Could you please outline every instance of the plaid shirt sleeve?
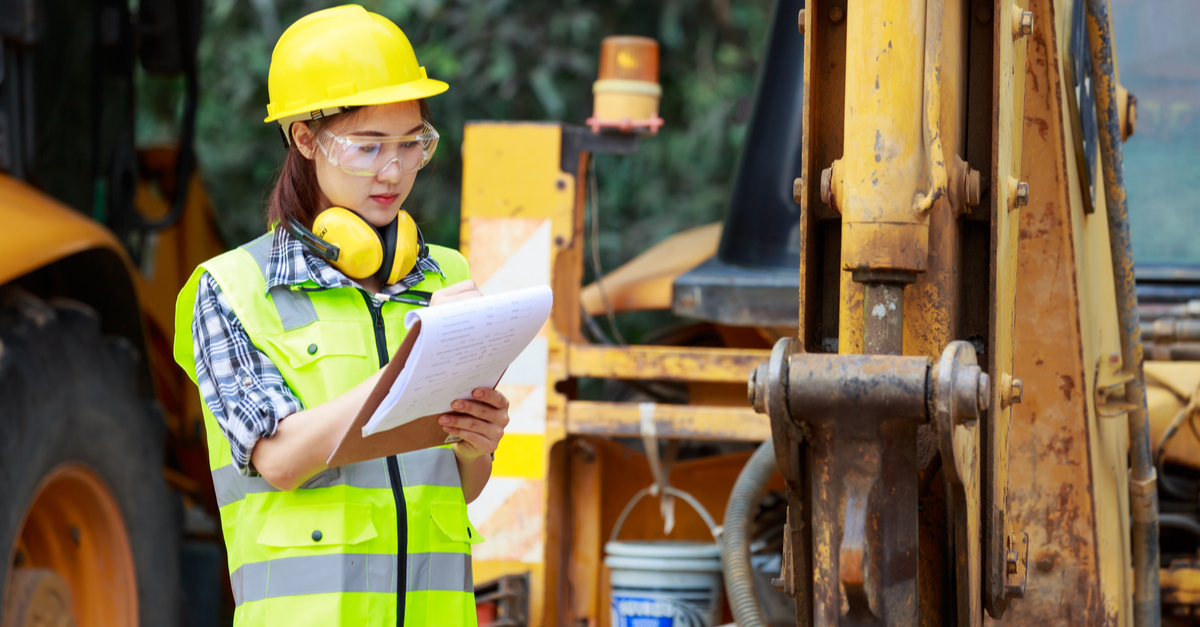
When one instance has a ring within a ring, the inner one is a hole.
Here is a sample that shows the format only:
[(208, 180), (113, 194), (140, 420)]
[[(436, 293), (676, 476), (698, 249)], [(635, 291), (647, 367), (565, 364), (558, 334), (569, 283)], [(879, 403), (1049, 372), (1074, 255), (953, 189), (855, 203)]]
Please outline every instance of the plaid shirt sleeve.
[(268, 356), (254, 345), (214, 279), (207, 273), (200, 278), (193, 315), (193, 346), (197, 381), (201, 396), (222, 430), (231, 447), (233, 462), (243, 476), (258, 476), (250, 463), (250, 454), (259, 438), (274, 436), (279, 420), (304, 409), (304, 405), (288, 386), (280, 372)]

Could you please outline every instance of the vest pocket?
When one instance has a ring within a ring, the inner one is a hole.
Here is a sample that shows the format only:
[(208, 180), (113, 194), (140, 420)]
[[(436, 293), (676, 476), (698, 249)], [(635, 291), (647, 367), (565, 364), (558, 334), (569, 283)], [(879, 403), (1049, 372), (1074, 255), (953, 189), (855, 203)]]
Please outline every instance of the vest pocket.
[(367, 353), (362, 334), (361, 325), (351, 322), (329, 321), (319, 321), (302, 328), (276, 335), (265, 335), (264, 339), (282, 355), (292, 369), (301, 369), (314, 365), (320, 365), (320, 360), (329, 356), (367, 358)]
[(435, 545), (440, 542), (457, 542), (473, 545), (484, 541), (484, 539), (470, 521), (467, 514), (466, 504), (453, 502), (431, 502), (430, 515), (434, 522), (431, 539)]
[(277, 548), (320, 547), (334, 545), (354, 545), (370, 540), (378, 536), (372, 521), (372, 507), (366, 504), (338, 503), (331, 504), (280, 508), (269, 511), (265, 524), (257, 539), (258, 544)]

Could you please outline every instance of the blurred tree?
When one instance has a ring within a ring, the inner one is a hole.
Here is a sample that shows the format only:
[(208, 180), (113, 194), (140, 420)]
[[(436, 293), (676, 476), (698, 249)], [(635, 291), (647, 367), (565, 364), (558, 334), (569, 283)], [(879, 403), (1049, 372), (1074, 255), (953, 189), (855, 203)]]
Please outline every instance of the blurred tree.
[[(772, 7), (768, 0), (664, 0), (657, 2), (626, 0), (362, 0), (366, 8), (391, 18), (405, 31), (430, 76), (449, 82), (450, 90), (428, 102), (442, 138), (435, 162), (418, 176), (417, 185), (406, 205), (432, 242), (457, 244), (463, 124), (469, 120), (559, 120), (580, 125), (591, 113), (591, 83), (595, 79), (601, 38), (615, 33), (655, 37), (661, 44), (660, 78), (664, 94), (659, 112), (667, 124), (657, 137), (642, 140), (640, 154), (629, 157), (600, 156), (596, 161), (603, 233), (600, 243), (604, 268), (612, 269), (674, 232), (721, 218), (745, 129), (745, 117)], [(209, 0), (200, 51), (202, 97), (198, 125), (198, 155), (230, 244), (246, 241), (264, 230), (263, 204), (284, 154), (276, 125), (262, 123), (268, 98), (266, 83), (272, 47), (285, 26), (307, 13), (333, 4), (324, 0)], [(146, 145), (174, 136), (173, 107), (161, 97), (179, 85), (143, 79), (139, 140)]]

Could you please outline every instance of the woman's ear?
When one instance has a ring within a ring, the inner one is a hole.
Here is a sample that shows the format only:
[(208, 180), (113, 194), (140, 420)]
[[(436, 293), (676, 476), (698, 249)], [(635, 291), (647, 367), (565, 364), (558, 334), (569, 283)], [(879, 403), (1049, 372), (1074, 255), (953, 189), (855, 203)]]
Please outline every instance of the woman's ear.
[(306, 122), (296, 122), (291, 125), (291, 131), (293, 143), (299, 150), (306, 159), (312, 159), (315, 148), (315, 136), (312, 130)]

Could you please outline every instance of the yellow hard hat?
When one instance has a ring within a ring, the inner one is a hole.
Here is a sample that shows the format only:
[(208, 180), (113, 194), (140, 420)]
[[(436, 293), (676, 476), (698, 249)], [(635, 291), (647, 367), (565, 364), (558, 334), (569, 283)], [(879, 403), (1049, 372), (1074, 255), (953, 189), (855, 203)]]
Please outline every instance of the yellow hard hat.
[(356, 5), (344, 5), (311, 13), (292, 24), (281, 36), (272, 54), (268, 83), (270, 100), (266, 122), (278, 121), (286, 132), (292, 122), (320, 118), (342, 112), (343, 108), (415, 100), (440, 94), (448, 89), (447, 83), (428, 78), (424, 67), (419, 66), (411, 44), (402, 31), (390, 20)]

